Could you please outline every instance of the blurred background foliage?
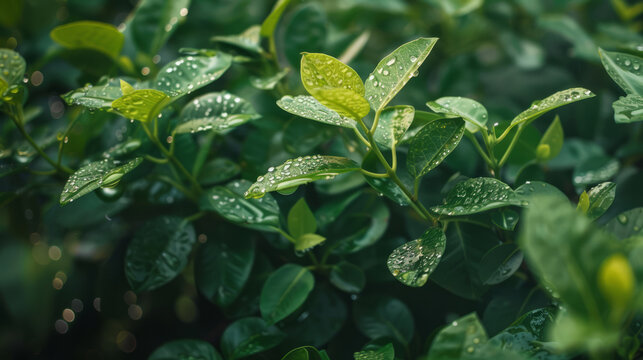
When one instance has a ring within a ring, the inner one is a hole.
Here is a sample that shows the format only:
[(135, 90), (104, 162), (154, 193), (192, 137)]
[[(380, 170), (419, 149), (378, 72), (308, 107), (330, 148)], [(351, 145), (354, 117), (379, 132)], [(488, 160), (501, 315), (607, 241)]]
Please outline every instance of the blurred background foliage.
[[(330, 0), (326, 1), (298, 1), (288, 7), (278, 27), (275, 39), (281, 65), (291, 67), (286, 84), (288, 94), (303, 93), (298, 71), (301, 51), (322, 52), (336, 57), (350, 56), (350, 64), (364, 79), (382, 57), (401, 44), (421, 36), (441, 38), (415, 80), (411, 81), (393, 102), (425, 109), (424, 102), (444, 96), (467, 96), (483, 103), (497, 122), (508, 121), (532, 102), (560, 90), (578, 86), (593, 90), (597, 98), (559, 110), (566, 138), (561, 154), (536, 175), (559, 187), (573, 200), (580, 192), (571, 179), (578, 163), (616, 159), (621, 166), (612, 181), (618, 184), (616, 200), (601, 222), (643, 203), (642, 172), (643, 122), (624, 127), (615, 124), (611, 105), (622, 93), (602, 67), (595, 47), (636, 54), (643, 54), (642, 4), (621, 0)], [(200, 338), (216, 344), (236, 314), (224, 313), (197, 292), (190, 263), (182, 276), (154, 292), (133, 294), (122, 271), (127, 241), (146, 219), (168, 212), (190, 215), (176, 190), (162, 183), (142, 178), (130, 184), (125, 197), (99, 191), (63, 208), (57, 204), (64, 178), (34, 176), (26, 172), (0, 179), (0, 262), (3, 268), (0, 279), (0, 359), (144, 359), (163, 342), (181, 338)], [(59, 96), (107, 74), (118, 75), (119, 67), (99, 52), (63, 50), (48, 35), (55, 26), (78, 20), (94, 20), (110, 23), (120, 28), (137, 4), (135, 0), (3, 0), (0, 4), (0, 47), (14, 49), (26, 58), (29, 98), (26, 115), (32, 136), (41, 144), (65, 142), (64, 161), (75, 165), (138, 131), (125, 119), (66, 106)], [(476, 309), (491, 335), (505, 328), (519, 313), (546, 304), (544, 293), (537, 292), (520, 310), (511, 307), (511, 297), (525, 297), (529, 289), (510, 282), (474, 301), (458, 297), (432, 283), (420, 289), (408, 288), (394, 280), (381, 260), (401, 242), (400, 237), (412, 239), (424, 230), (397, 210), (390, 213), (389, 226), (378, 246), (365, 249), (354, 262), (366, 271), (368, 284), (362, 297), (378, 294), (394, 294), (413, 310), (418, 338), (424, 339), (445, 322)], [(213, 148), (238, 163), (243, 178), (252, 179), (264, 173), (267, 164), (277, 164), (288, 158), (336, 147), (334, 129), (290, 116), (274, 105), (278, 94), (253, 88), (252, 80), (259, 70), (237, 65), (208, 88), (241, 94), (254, 105), (263, 118), (214, 141)], [(211, 37), (237, 34), (263, 21), (274, 5), (272, 0), (192, 0), (185, 21), (180, 21), (166, 45), (151, 60), (127, 44), (123, 51), (139, 79), (151, 78), (162, 65), (177, 57), (179, 48), (212, 48), (226, 43), (214, 43)], [(442, 167), (431, 173), (423, 182), (423, 202), (436, 205), (442, 198), (440, 189), (455, 172), (471, 177), (483, 173), (483, 165), (469, 142), (463, 142)], [(275, 236), (248, 231), (219, 220), (200, 220), (199, 242), (206, 242), (208, 238), (255, 238), (267, 258), (278, 258), (284, 243)], [(0, 126), (0, 173), (15, 172), (13, 164), (40, 161), (25, 141), (12, 135), (14, 125), (3, 117)], [(359, 334), (349, 315), (327, 347), (332, 359), (346, 359), (368, 340)], [(548, 121), (530, 126), (507, 168), (506, 178), (516, 180), (518, 171), (531, 158), (518, 155), (534, 152)], [(360, 179), (347, 178), (300, 189), (314, 210), (327, 198), (360, 184)], [(316, 304), (342, 319), (350, 309), (335, 297), (344, 297), (348, 306), (357, 297), (329, 291), (329, 297)], [(195, 155), (199, 139), (185, 137), (179, 155), (188, 160)], [(339, 237), (359, 225), (348, 220), (334, 228)], [(283, 355), (291, 346), (310, 342), (293, 336), (279, 348)], [(78, 123), (65, 139), (56, 138), (74, 117)], [(289, 209), (300, 196), (281, 197), (282, 209)], [(344, 53), (354, 42), (365, 43), (357, 54)], [(429, 346), (421, 341), (412, 343), (421, 350)], [(311, 334), (315, 346), (326, 342)], [(250, 310), (237, 309), (240, 315)]]

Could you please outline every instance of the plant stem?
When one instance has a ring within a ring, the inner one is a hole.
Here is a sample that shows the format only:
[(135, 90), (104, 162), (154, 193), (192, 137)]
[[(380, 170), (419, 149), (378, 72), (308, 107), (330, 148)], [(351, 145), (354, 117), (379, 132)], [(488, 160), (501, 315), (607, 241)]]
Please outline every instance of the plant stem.
[(489, 167), (490, 167), (494, 166), (491, 160), (484, 151), (480, 145), (475, 135), (465, 130), (465, 136), (467, 136), (478, 152)]
[(519, 126), (517, 131), (510, 143), (509, 146), (503, 155), (501, 159), (498, 164), (498, 167), (502, 167), (507, 160), (518, 140), (524, 127), (522, 125), (520, 126)]
[(360, 169), (360, 172), (365, 175), (370, 177), (379, 178), (385, 178), (389, 177), (389, 174), (387, 173), (375, 173), (368, 171), (364, 169)]

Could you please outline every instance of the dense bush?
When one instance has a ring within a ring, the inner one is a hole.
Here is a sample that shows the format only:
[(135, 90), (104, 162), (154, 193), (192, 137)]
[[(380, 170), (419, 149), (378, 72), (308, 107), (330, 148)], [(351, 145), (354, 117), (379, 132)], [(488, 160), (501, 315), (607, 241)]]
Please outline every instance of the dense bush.
[(643, 306), (643, 149), (642, 6), (624, 1), (436, 0), (249, 1), (195, 0), (88, 1), (7, 0), (0, 4), (0, 228), (1, 294), (0, 357), (10, 359), (374, 359), (633, 359), (641, 357)]

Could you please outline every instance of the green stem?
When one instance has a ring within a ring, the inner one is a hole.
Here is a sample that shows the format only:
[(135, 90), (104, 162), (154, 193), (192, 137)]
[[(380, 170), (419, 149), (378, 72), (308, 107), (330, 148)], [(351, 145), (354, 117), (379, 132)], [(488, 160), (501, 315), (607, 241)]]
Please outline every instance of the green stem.
[(363, 136), (356, 127), (353, 127), (353, 129), (358, 139), (364, 144), (368, 147), (370, 147), (370, 143)]
[(465, 130), (465, 136), (467, 136), (478, 152), (489, 167), (490, 167), (494, 166), (490, 159), (480, 145), (475, 135)]
[(185, 218), (184, 220), (190, 222), (195, 221), (204, 216), (206, 213), (202, 211), (201, 211), (199, 212), (198, 212)]
[(146, 160), (159, 164), (164, 164), (168, 163), (168, 159), (166, 158), (157, 158), (153, 156), (149, 155), (145, 154), (147, 155), (144, 155), (145, 160)]
[(367, 176), (377, 178), (385, 178), (389, 177), (389, 174), (387, 173), (375, 173), (368, 171), (364, 169), (360, 169), (360, 172)]
[(498, 164), (498, 168), (501, 168), (508, 159), (508, 158), (516, 144), (524, 128), (523, 126), (519, 126), (517, 131), (510, 143), (509, 146), (503, 155), (501, 159)]

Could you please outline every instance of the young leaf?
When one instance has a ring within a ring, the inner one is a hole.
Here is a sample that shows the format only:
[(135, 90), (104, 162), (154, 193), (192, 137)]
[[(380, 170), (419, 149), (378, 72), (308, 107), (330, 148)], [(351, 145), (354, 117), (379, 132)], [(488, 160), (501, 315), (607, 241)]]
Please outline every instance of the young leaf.
[(227, 92), (205, 94), (195, 99), (185, 106), (181, 112), (179, 119), (179, 125), (172, 131), (177, 134), (210, 130), (224, 134), (236, 127), (243, 124), (248, 121), (255, 120), (261, 116), (255, 112), (253, 107), (250, 103), (243, 99)]
[(395, 360), (395, 355), (394, 348), (392, 344), (393, 343), (389, 343), (383, 346), (376, 350), (365, 350), (358, 352), (354, 353), (354, 360)]
[(313, 247), (320, 244), (326, 240), (326, 238), (320, 235), (312, 233), (307, 233), (301, 235), (295, 239), (295, 247), (294, 247), (296, 251), (304, 251)]
[(463, 120), (459, 118), (451, 118), (431, 122), (423, 127), (410, 141), (408, 157), (407, 158), (407, 167), (410, 174), (415, 177), (419, 177), (424, 175), (439, 165), (458, 145), (464, 133), (465, 128), (465, 124)]
[(323, 360), (318, 350), (311, 346), (303, 346), (292, 350), (287, 353), (281, 360)]
[(426, 105), (434, 112), (453, 116), (460, 117), (466, 122), (466, 128), (469, 132), (473, 133), (486, 126), (488, 115), (486, 108), (476, 101), (471, 99), (460, 97), (443, 97), (433, 101), (426, 102)]
[(395, 144), (399, 143), (406, 131), (410, 126), (413, 121), (415, 112), (413, 106), (403, 105), (398, 106), (388, 107), (382, 110), (377, 127), (374, 134), (374, 138), (377, 143), (390, 148)]
[(131, 34), (134, 43), (139, 50), (151, 57), (158, 53), (168, 39), (177, 27), (176, 25), (184, 20), (188, 12), (188, 8), (190, 4), (191, 0), (142, 0), (139, 3), (131, 19), (127, 25), (127, 29)]
[(530, 108), (517, 115), (511, 122), (512, 125), (524, 124), (526, 125), (533, 121), (547, 112), (567, 104), (593, 97), (596, 96), (590, 91), (583, 88), (572, 88), (566, 90), (560, 91), (544, 99), (533, 102)]
[(158, 360), (181, 359), (186, 357), (203, 360), (224, 360), (217, 351), (210, 343), (201, 340), (185, 339), (183, 340), (176, 340), (166, 343), (159, 347), (149, 356), (148, 360)]
[(283, 110), (295, 115), (327, 124), (349, 128), (354, 128), (356, 124), (355, 120), (341, 115), (323, 105), (312, 96), (307, 96), (301, 95), (296, 97), (285, 96), (277, 101), (277, 105)]
[[(546, 162), (556, 157), (560, 152), (562, 148), (564, 135), (562, 126), (561, 126), (559, 117), (557, 115), (542, 137), (538, 146), (537, 156), (538, 160), (542, 162)], [(547, 151), (540, 151), (541, 147), (546, 147)]]
[(261, 293), (260, 304), (260, 308), (262, 316), (269, 324), (273, 324), (285, 318), (299, 308), (304, 302), (314, 287), (315, 281), (313, 275), (307, 269), (295, 264), (286, 264), (278, 269), (269, 276), (264, 285)]
[(248, 199), (243, 196), (244, 192), (250, 187), (250, 182), (243, 180), (235, 180), (224, 186), (213, 187), (202, 194), (199, 203), (201, 210), (214, 211), (229, 221), (245, 227), (266, 231), (274, 231), (274, 227), (279, 227), (280, 223), (279, 218), (279, 208), (277, 203), (272, 196), (268, 195), (260, 199)]
[(260, 45), (260, 26), (255, 25), (250, 27), (243, 32), (239, 34), (235, 35), (215, 36), (210, 39), (213, 41), (223, 43), (234, 46), (247, 51), (258, 54), (262, 53), (263, 51)]
[(475, 312), (454, 321), (438, 333), (432, 343), (428, 356), (428, 360), (452, 360), (468, 358), (470, 354), (475, 353), (477, 349), (487, 342), (487, 335)]
[(611, 78), (628, 94), (643, 96), (643, 71), (641, 68), (643, 61), (640, 57), (630, 54), (614, 52), (609, 52), (599, 48), (599, 54), (604, 67)]
[(440, 214), (451, 216), (469, 215), (497, 208), (515, 205), (520, 206), (526, 205), (526, 201), (519, 198), (509, 186), (496, 179), (483, 177), (479, 178), (473, 178), (457, 184), (447, 195), (443, 205), (432, 206), (432, 210)]
[(314, 215), (308, 206), (304, 198), (302, 196), (289, 211), (288, 218), (288, 228), (290, 235), (296, 238), (308, 233), (315, 233), (317, 229), (317, 224)]
[(136, 90), (113, 101), (111, 106), (113, 110), (119, 113), (124, 117), (144, 122), (152, 121), (171, 100), (166, 94), (160, 91), (151, 89), (144, 89), (142, 90)]
[(125, 274), (130, 285), (134, 291), (139, 292), (155, 289), (169, 282), (180, 273), (187, 264), (189, 254), (196, 239), (195, 232), (191, 224), (180, 218), (171, 216), (161, 216), (147, 222), (139, 229), (130, 243), (125, 256)]
[(58, 26), (51, 31), (50, 35), (53, 40), (62, 46), (69, 49), (88, 49), (101, 52), (114, 59), (118, 58), (124, 43), (124, 36), (115, 26), (106, 23), (91, 21), (78, 21)]
[(288, 160), (283, 164), (276, 167), (270, 167), (266, 175), (258, 177), (256, 182), (246, 191), (245, 196), (248, 198), (259, 198), (263, 196), (268, 192), (277, 191), (291, 188), (321, 179), (329, 179), (334, 177), (339, 174), (358, 170), (359, 166), (353, 161), (347, 158), (331, 156), (314, 155)]
[(268, 325), (263, 319), (254, 317), (248, 317), (236, 321), (226, 328), (221, 337), (221, 349), (227, 359), (233, 360), (238, 359), (254, 354), (268, 350), (278, 346), (287, 336), (276, 327)]
[(139, 157), (124, 164), (120, 161), (116, 160), (106, 159), (90, 163), (77, 170), (68, 180), (65, 185), (60, 197), (60, 204), (64, 205), (99, 188), (100, 186), (114, 185), (114, 181), (119, 181), (122, 176), (135, 168), (142, 162), (143, 158)]
[(265, 37), (272, 37), (276, 28), (280, 18), (283, 13), (290, 2), (290, 0), (277, 0), (271, 12), (261, 25), (260, 34)]
[(5, 49), (0, 49), (0, 76), (6, 83), (8, 87), (21, 84), (26, 70), (26, 63), (23, 57), (13, 50)]
[(369, 296), (359, 298), (353, 305), (353, 313), (356, 326), (364, 335), (371, 339), (386, 338), (390, 338), (395, 340), (402, 344), (407, 344), (411, 341), (414, 331), (414, 319), (412, 314), (408, 307), (401, 301), (395, 298), (386, 296)]
[(618, 101), (613, 102), (612, 106), (615, 112), (614, 117), (616, 123), (627, 123), (643, 121), (643, 97), (638, 95), (630, 94), (625, 97), (620, 97)]
[(366, 284), (366, 279), (363, 270), (355, 265), (345, 261), (342, 261), (332, 267), (329, 277), (330, 282), (340, 290), (350, 293), (360, 293)]
[(128, 95), (134, 92), (135, 90), (135, 89), (132, 85), (125, 81), (121, 79), (120, 80), (120, 84), (122, 95)]
[(616, 184), (611, 182), (604, 182), (590, 189), (588, 196), (589, 204), (586, 212), (585, 212), (590, 219), (596, 219), (603, 215), (609, 208), (615, 199), (616, 191)]
[(365, 96), (373, 109), (377, 111), (382, 109), (387, 105), (412, 77), (417, 76), (417, 71), (432, 49), (438, 39), (436, 38), (419, 38), (403, 45), (382, 59), (367, 79), (365, 83)]
[(408, 286), (415, 287), (422, 287), (427, 281), (429, 276), (438, 265), (445, 249), (446, 241), (446, 237), (443, 231), (439, 228), (433, 227), (428, 230), (418, 239), (409, 242), (395, 249), (388, 257), (387, 264), (389, 270), (397, 280)]
[(171, 96), (174, 100), (184, 95), (192, 92), (211, 83), (223, 75), (231, 65), (232, 59), (230, 55), (219, 52), (215, 56), (193, 55), (182, 57), (167, 64), (160, 70), (156, 78), (152, 83), (155, 89), (163, 92)]
[(61, 96), (64, 101), (69, 105), (74, 105), (86, 107), (91, 110), (99, 109), (102, 110), (111, 110), (112, 103), (123, 95), (121, 83), (121, 79), (113, 79), (103, 78), (95, 85), (88, 84), (85, 87), (73, 90)]

